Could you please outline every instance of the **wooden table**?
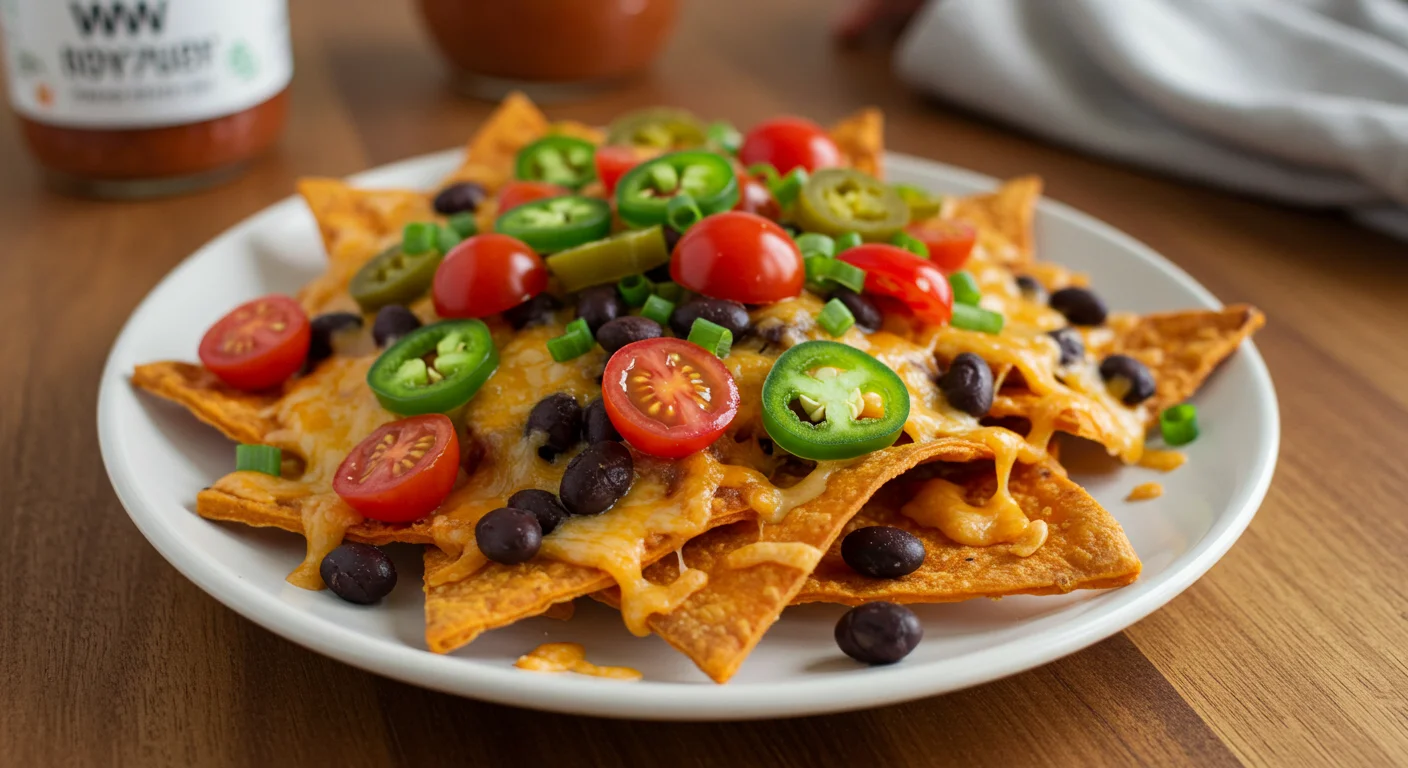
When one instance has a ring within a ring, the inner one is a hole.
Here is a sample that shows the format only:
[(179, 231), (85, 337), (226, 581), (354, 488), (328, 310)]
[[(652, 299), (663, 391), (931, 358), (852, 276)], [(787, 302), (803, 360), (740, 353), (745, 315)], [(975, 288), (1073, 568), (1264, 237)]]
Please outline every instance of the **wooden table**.
[(1207, 576), (1161, 611), (1110, 640), (1046, 667), (961, 693), (868, 712), (748, 724), (643, 724), (536, 713), (433, 693), (353, 669), (297, 647), (237, 616), (186, 581), (144, 541), (118, 504), (100, 463), (94, 426), (98, 373), (121, 322), (159, 278), (212, 235), (285, 195), (302, 174), (339, 175), (461, 142), (491, 106), (453, 97), (405, 2), (294, 3), (297, 68), (290, 125), (279, 150), (235, 184), (183, 198), (128, 204), (84, 202), (44, 193), (10, 120), (0, 124), (0, 354), (10, 383), (0, 395), (0, 763), (106, 765), (464, 764), (469, 765), (928, 765), (954, 760), (972, 765), (1387, 764), (1408, 762), (1407, 514), (1408, 382), (1408, 248), (1332, 216), (1281, 208), (1182, 184), (1075, 155), (922, 99), (891, 80), (883, 52), (833, 51), (819, 6), (805, 1), (688, 3), (680, 33), (652, 77), (552, 113), (598, 123), (625, 108), (667, 101), (746, 124), (781, 110), (831, 119), (869, 102), (886, 109), (891, 147), (1005, 177), (1034, 171), (1048, 179), (1050, 194), (1130, 232), (1184, 267), (1225, 301), (1255, 302), (1271, 319), (1257, 341), (1275, 376), (1285, 417), (1281, 464), (1265, 505), (1241, 541)]

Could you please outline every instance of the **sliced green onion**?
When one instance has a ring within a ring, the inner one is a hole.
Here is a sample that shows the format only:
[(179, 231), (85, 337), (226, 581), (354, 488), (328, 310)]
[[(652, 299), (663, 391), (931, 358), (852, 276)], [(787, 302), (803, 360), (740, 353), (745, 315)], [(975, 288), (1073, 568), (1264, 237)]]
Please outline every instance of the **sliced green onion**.
[(866, 274), (864, 270), (846, 262), (822, 256), (812, 256), (804, 259), (807, 279), (809, 283), (821, 288), (823, 292), (828, 289), (826, 284), (831, 283), (843, 286), (857, 292), (863, 291)]
[(435, 247), (438, 227), (434, 223), (422, 222), (412, 222), (404, 225), (401, 250), (406, 255), (418, 255), (426, 253)]
[(718, 357), (723, 358), (729, 354), (733, 338), (730, 330), (703, 318), (696, 318), (690, 330), (687, 340), (692, 343), (702, 347)]
[(683, 296), (684, 290), (681, 286), (673, 282), (665, 282), (655, 284), (653, 293), (662, 298), (671, 302), (678, 302)]
[(715, 121), (707, 127), (706, 134), (709, 141), (730, 154), (736, 154), (741, 146), (743, 138), (741, 133), (730, 123), (726, 121)]
[(977, 306), (981, 297), (981, 292), (972, 274), (964, 269), (948, 275), (948, 279), (952, 290), (953, 300), (956, 304), (961, 304), (973, 306)]
[(1160, 428), (1164, 442), (1170, 446), (1181, 446), (1193, 442), (1200, 434), (1197, 419), (1197, 411), (1196, 406), (1189, 404), (1182, 404), (1164, 410), (1159, 417)]
[(863, 241), (859, 233), (853, 231), (842, 234), (835, 239), (835, 252), (839, 254), (850, 248), (861, 245)]
[(250, 471), (259, 472), (277, 477), (281, 476), (282, 451), (278, 447), (260, 444), (241, 444), (236, 446), (236, 471)]
[(619, 292), (623, 300), (628, 306), (633, 308), (642, 306), (652, 293), (652, 286), (650, 281), (642, 275), (633, 275), (622, 279), (617, 286)]
[(435, 230), (436, 238), (436, 248), (442, 255), (447, 253), (461, 242), (463, 238), (459, 235), (457, 231), (448, 226), (437, 226)]
[(447, 225), (457, 233), (462, 238), (467, 238), (477, 233), (478, 229), (476, 219), (474, 214), (469, 212), (462, 212), (450, 216), (447, 221)]
[(833, 337), (841, 336), (855, 323), (854, 316), (847, 306), (838, 299), (833, 298), (824, 305), (823, 309), (817, 317), (817, 323)]
[(971, 305), (954, 303), (950, 325), (956, 328), (994, 334), (1000, 333), (1005, 323), (1005, 319), (1002, 314)]
[(555, 362), (566, 362), (582, 355), (590, 351), (595, 343), (585, 319), (579, 318), (570, 322), (566, 327), (566, 331), (563, 335), (547, 340), (546, 345)]
[(828, 258), (834, 257), (837, 251), (836, 242), (829, 236), (819, 233), (808, 232), (798, 235), (795, 241), (799, 249), (804, 257), (813, 256), (820, 256)]
[(903, 231), (898, 231), (891, 239), (891, 243), (908, 251), (922, 258), (928, 259), (930, 256), (928, 248), (926, 244)]
[(769, 183), (769, 189), (774, 199), (782, 209), (788, 209), (796, 199), (809, 177), (807, 172), (800, 167), (795, 168), (775, 183)]
[(656, 294), (648, 297), (641, 311), (641, 315), (658, 323), (663, 327), (668, 327), (670, 318), (676, 306), (674, 302)]
[(747, 167), (746, 172), (749, 177), (762, 177), (765, 183), (770, 189), (781, 181), (781, 176), (773, 165), (766, 163), (757, 163)]
[(684, 233), (691, 226), (703, 218), (702, 212), (692, 196), (686, 193), (681, 193), (671, 199), (666, 208), (666, 220), (668, 225), (680, 233)]

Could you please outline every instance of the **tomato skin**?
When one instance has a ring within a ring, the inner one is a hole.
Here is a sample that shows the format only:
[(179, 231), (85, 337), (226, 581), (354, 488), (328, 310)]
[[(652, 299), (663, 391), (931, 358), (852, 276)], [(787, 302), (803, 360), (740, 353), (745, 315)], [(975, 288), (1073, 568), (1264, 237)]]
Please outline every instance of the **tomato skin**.
[(805, 281), (805, 268), (801, 253), (795, 243), (779, 225), (761, 216), (741, 211), (728, 211), (704, 218), (689, 229), (674, 247), (670, 273), (674, 281), (688, 289), (711, 297), (748, 303), (768, 303), (796, 296), (801, 292)]
[(901, 300), (921, 321), (937, 324), (948, 323), (952, 313), (952, 292), (945, 274), (931, 262), (894, 245), (879, 243), (867, 243), (843, 251), (837, 258), (867, 271), (864, 291)]
[(934, 218), (911, 224), (906, 227), (906, 232), (922, 242), (929, 248), (930, 261), (946, 272), (953, 272), (961, 269), (970, 256), (976, 241), (977, 233), (973, 226), (961, 220), (947, 220)]
[(781, 210), (765, 183), (758, 179), (749, 177), (740, 171), (738, 175), (741, 194), (739, 201), (733, 210), (739, 210), (759, 215), (774, 221), (781, 219)]
[(437, 314), (443, 318), (483, 318), (509, 309), (545, 291), (548, 281), (548, 271), (542, 258), (522, 241), (501, 233), (485, 233), (468, 238), (450, 250), (436, 271), (432, 285), (432, 296)]
[[(249, 391), (267, 389), (282, 383), (300, 370), (306, 358), (311, 340), (310, 320), (299, 304), (287, 296), (272, 294), (242, 304), (216, 322), (204, 335), (199, 347), (199, 356), (204, 366), (232, 388)], [(237, 353), (224, 347), (238, 340), (252, 345), (249, 349)], [(270, 323), (283, 323), (281, 331), (270, 327)]]
[(608, 196), (613, 195), (617, 184), (622, 176), (629, 170), (654, 154), (631, 146), (603, 145), (596, 148), (595, 157), (597, 176), (603, 185)]
[[(444, 414), (430, 414), (399, 420), (383, 425), (355, 447), (339, 467), (333, 483), (335, 492), (350, 506), (365, 517), (387, 523), (405, 523), (420, 519), (436, 509), (451, 492), (458, 472), (460, 460), (459, 442), (453, 423)], [(388, 434), (396, 439), (377, 459), (378, 466), (368, 466), (379, 445)], [(391, 473), (390, 467), (403, 460), (413, 460), (414, 465), (397, 476)], [(424, 438), (432, 439), (426, 448), (416, 443)], [(420, 457), (408, 452), (417, 449), (421, 451)]]
[[(729, 371), (717, 357), (700, 347), (680, 339), (661, 337), (631, 343), (617, 350), (608, 361), (603, 378), (603, 403), (612, 425), (631, 446), (644, 453), (663, 458), (681, 458), (706, 448), (722, 435), (737, 414), (740, 398), (738, 387)], [(655, 379), (669, 379), (659, 392), (664, 392), (655, 403), (681, 404), (677, 411), (685, 423), (668, 425), (645, 413), (637, 403), (643, 387), (634, 381), (641, 373)], [(691, 382), (687, 373), (669, 362), (673, 357), (702, 375), (701, 382), (709, 388), (708, 410), (703, 410), (685, 400), (667, 397), (671, 389), (687, 399)]]
[(537, 200), (573, 194), (571, 190), (561, 186), (545, 182), (515, 180), (507, 183), (500, 189), (497, 198), (499, 215), (520, 205)]
[(822, 168), (842, 166), (842, 158), (839, 149), (823, 128), (810, 121), (796, 117), (779, 117), (759, 124), (747, 133), (738, 154), (740, 160), (746, 167), (758, 163), (772, 164), (779, 174), (785, 174), (798, 166), (810, 172)]

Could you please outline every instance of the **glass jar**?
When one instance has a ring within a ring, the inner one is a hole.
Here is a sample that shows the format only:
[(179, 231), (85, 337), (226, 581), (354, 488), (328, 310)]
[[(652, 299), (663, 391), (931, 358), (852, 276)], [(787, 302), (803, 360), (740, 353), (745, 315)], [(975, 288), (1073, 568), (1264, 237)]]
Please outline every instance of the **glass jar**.
[(60, 188), (105, 197), (137, 197), (178, 193), (232, 178), (248, 161), (273, 145), (284, 125), (292, 66), (286, 0), (0, 0), (0, 25), (3, 29), (11, 102), (33, 156)]

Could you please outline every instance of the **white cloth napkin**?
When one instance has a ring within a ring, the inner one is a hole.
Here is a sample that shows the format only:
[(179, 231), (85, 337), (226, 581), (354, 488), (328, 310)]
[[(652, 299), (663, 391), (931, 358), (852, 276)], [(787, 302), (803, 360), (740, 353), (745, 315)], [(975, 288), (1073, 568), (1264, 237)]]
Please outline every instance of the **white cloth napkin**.
[(924, 91), (1082, 150), (1215, 185), (1292, 204), (1346, 209), (1362, 221), (1408, 240), (1408, 0), (931, 0), (911, 23), (895, 55), (899, 76)]

